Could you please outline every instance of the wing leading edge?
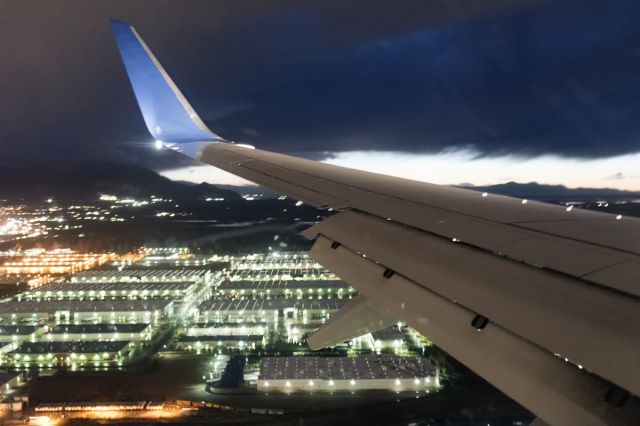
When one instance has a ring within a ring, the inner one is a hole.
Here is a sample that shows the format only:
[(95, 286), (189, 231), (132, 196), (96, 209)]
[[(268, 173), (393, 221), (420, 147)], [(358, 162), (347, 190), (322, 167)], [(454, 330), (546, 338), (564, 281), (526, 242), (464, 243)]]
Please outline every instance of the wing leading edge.
[[(207, 163), (314, 206), (338, 212), (302, 233), (316, 241), (310, 255), (360, 291), (362, 296), (310, 338), (311, 345), (319, 347), (397, 319), (407, 323), (550, 424), (636, 424), (640, 414), (638, 399), (632, 395), (640, 395), (640, 312), (638, 301), (640, 294), (640, 221), (633, 219), (389, 177), (349, 169), (224, 142), (203, 124), (134, 29), (118, 22), (113, 29), (137, 99), (150, 132), (168, 146)], [(484, 320), (481, 332), (472, 326), (478, 317)]]

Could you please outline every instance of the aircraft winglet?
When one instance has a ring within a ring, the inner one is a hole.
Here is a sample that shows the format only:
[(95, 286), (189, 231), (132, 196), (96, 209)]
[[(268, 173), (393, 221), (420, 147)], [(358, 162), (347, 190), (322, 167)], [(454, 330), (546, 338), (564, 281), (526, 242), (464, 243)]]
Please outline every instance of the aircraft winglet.
[(112, 20), (111, 27), (139, 106), (149, 131), (155, 139), (169, 145), (193, 142), (216, 141), (224, 141), (224, 139), (212, 132), (199, 117), (137, 32), (132, 26), (124, 22)]

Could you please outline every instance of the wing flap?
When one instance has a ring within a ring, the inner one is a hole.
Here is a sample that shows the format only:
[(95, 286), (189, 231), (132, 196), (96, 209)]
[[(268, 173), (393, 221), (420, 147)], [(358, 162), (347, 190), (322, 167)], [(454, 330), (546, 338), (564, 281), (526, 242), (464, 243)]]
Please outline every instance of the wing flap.
[(623, 263), (618, 264), (598, 270), (587, 275), (584, 278), (594, 282), (609, 286), (612, 286), (626, 293), (637, 295), (640, 293), (640, 262), (632, 261), (628, 261)]
[(553, 355), (528, 341), (491, 322), (479, 332), (472, 325), (475, 313), (432, 292), (397, 273), (388, 279), (384, 277), (385, 267), (341, 245), (335, 248), (331, 239), (319, 236), (311, 251), (311, 256), (334, 272), (376, 304), (385, 315), (401, 320), (428, 337), (437, 345), (523, 405), (527, 407), (550, 424), (575, 425), (635, 425), (640, 412), (638, 400), (633, 398), (623, 407), (616, 407), (605, 402), (604, 396), (610, 385), (606, 382)]
[(310, 348), (314, 350), (336, 345), (347, 340), (380, 330), (389, 327), (395, 323), (394, 319), (383, 314), (376, 305), (364, 296), (360, 295), (350, 301), (337, 312), (333, 314), (329, 321), (323, 325), (311, 335), (307, 339), (307, 343)]
[[(323, 236), (404, 276), (428, 290), (484, 316), (508, 330), (535, 343), (552, 354), (556, 353), (635, 393), (640, 394), (640, 368), (638, 364), (640, 349), (640, 311), (635, 300), (596, 286), (582, 284), (563, 275), (506, 260), (460, 243), (440, 238), (367, 215), (348, 211), (335, 214), (304, 233), (306, 237)], [(610, 362), (612, 353), (616, 353), (616, 363)]]

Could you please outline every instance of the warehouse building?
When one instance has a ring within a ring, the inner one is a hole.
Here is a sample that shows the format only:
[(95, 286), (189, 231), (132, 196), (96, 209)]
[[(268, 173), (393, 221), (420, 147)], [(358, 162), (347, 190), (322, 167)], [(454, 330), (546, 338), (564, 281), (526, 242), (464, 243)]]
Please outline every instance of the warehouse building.
[(367, 355), (352, 358), (338, 357), (268, 357), (261, 360), (259, 377), (257, 383), (258, 391), (267, 392), (336, 392), (368, 390), (387, 390), (396, 392), (417, 391), (428, 391), (439, 388), (439, 371), (427, 358), (413, 357), (402, 357), (391, 355)]
[(282, 301), (262, 299), (250, 300), (226, 299), (209, 299), (199, 305), (196, 315), (196, 320), (203, 322), (268, 322), (272, 323), (278, 321), (278, 312), (282, 307)]
[(187, 335), (192, 336), (207, 336), (226, 335), (230, 336), (235, 335), (262, 335), (266, 334), (268, 330), (266, 322), (222, 322), (218, 323), (197, 323), (190, 326), (187, 331)]
[(128, 281), (139, 282), (195, 282), (210, 281), (212, 274), (211, 269), (188, 269), (180, 268), (178, 269), (132, 269), (116, 270), (94, 271), (85, 271), (71, 277), (71, 282), (124, 282)]
[(327, 271), (319, 263), (309, 257), (308, 253), (304, 252), (290, 252), (286, 253), (256, 254), (231, 259), (231, 269), (239, 271), (246, 270), (275, 270), (285, 268), (299, 270), (316, 270), (320, 273)]
[(321, 323), (327, 319), (331, 313), (341, 308), (348, 300), (341, 299), (303, 300), (291, 299), (211, 299), (204, 302), (198, 307), (196, 316), (198, 321), (209, 322), (230, 322), (234, 321), (261, 322), (277, 323), (280, 313), (285, 319), (306, 323), (315, 321)]
[(265, 335), (215, 335), (209, 336), (205, 335), (193, 336), (181, 336), (177, 344), (177, 348), (185, 350), (194, 350), (198, 352), (205, 351), (212, 351), (217, 349), (234, 350), (254, 350), (264, 347), (265, 339)]
[(176, 300), (181, 300), (192, 295), (196, 285), (195, 281), (177, 282), (141, 282), (126, 281), (122, 282), (62, 282), (52, 283), (33, 290), (22, 293), (15, 298), (19, 300), (42, 300), (101, 299), (111, 298), (128, 299), (166, 298)]
[(337, 280), (336, 276), (328, 271), (314, 260), (310, 259), (307, 253), (292, 253), (280, 254), (276, 253), (265, 255), (259, 254), (233, 259), (231, 262), (231, 268), (227, 275), (229, 280), (249, 280), (253, 281), (272, 280)]
[(210, 257), (204, 256), (190, 255), (182, 259), (177, 259), (174, 257), (165, 257), (157, 256), (145, 256), (140, 262), (123, 265), (127, 271), (138, 270), (161, 269), (167, 270), (171, 269), (176, 270), (206, 270), (218, 270), (228, 266), (228, 262), (211, 260)]
[(325, 322), (330, 316), (334, 312), (340, 309), (340, 308), (349, 301), (345, 299), (324, 299), (320, 300), (296, 300), (292, 307), (289, 307), (284, 310), (285, 319), (289, 320), (298, 321), (305, 323), (309, 323), (314, 322), (320, 324)]
[(3, 262), (0, 266), (0, 274), (13, 275), (37, 275), (47, 274), (56, 275), (73, 273), (85, 270), (105, 263), (114, 257), (112, 254), (81, 254), (68, 250), (56, 250), (48, 251), (42, 250), (35, 253), (23, 256)]
[(153, 328), (150, 324), (144, 323), (136, 323), (132, 324), (61, 324), (54, 327), (43, 337), (49, 341), (117, 341), (125, 340), (130, 341), (147, 341), (151, 339), (153, 332)]
[(134, 323), (140, 322), (149, 323), (157, 323), (161, 318), (172, 314), (173, 301), (165, 299), (150, 299), (148, 300), (64, 300), (22, 301), (12, 300), (0, 304), (0, 319), (3, 323), (16, 324), (17, 322), (36, 323), (53, 319), (57, 322), (79, 322), (110, 323), (123, 322)]
[(226, 278), (232, 281), (240, 281), (244, 280), (249, 281), (278, 280), (337, 280), (338, 278), (333, 274), (321, 267), (317, 268), (301, 269), (282, 266), (277, 268), (251, 269), (246, 269), (242, 270), (232, 269), (226, 274)]
[(222, 297), (242, 297), (265, 298), (276, 297), (295, 298), (299, 299), (306, 298), (340, 298), (354, 294), (354, 290), (344, 282), (339, 280), (266, 280), (256, 281), (246, 280), (230, 281), (228, 280), (221, 283), (217, 288), (218, 294)]
[(41, 367), (80, 366), (106, 367), (113, 364), (120, 365), (128, 361), (134, 347), (129, 341), (118, 341), (108, 342), (25, 342), (7, 356), (9, 362), (15, 367), (23, 367), (36, 366)]

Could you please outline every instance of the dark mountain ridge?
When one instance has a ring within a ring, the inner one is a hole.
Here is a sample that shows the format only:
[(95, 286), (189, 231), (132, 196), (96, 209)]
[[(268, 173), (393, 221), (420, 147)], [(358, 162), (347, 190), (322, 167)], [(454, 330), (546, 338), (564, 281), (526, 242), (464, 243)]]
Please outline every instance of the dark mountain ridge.
[(475, 190), (520, 198), (524, 198), (535, 199), (545, 201), (569, 201), (573, 200), (578, 201), (590, 201), (605, 200), (610, 201), (640, 198), (640, 192), (634, 191), (627, 191), (609, 188), (571, 188), (561, 185), (553, 185), (541, 184), (534, 182), (524, 183), (509, 182), (502, 184), (485, 186), (459, 185), (462, 187)]
[(206, 183), (194, 184), (173, 181), (160, 175), (156, 172), (136, 165), (104, 162), (88, 162), (80, 164), (37, 164), (27, 167), (6, 165), (0, 168), (0, 197), (13, 200), (40, 200), (52, 197), (59, 200), (94, 200), (102, 194), (107, 194), (122, 197), (147, 198), (152, 195), (179, 200), (209, 197), (223, 197), (231, 201), (241, 197), (234, 191), (219, 188)]
[[(42, 200), (51, 197), (60, 200), (94, 200), (102, 194), (107, 194), (122, 197), (147, 198), (152, 195), (179, 200), (192, 200), (210, 197), (223, 197), (230, 201), (240, 200), (239, 193), (255, 192), (253, 188), (226, 186), (222, 188), (206, 183), (197, 184), (173, 181), (160, 175), (154, 171), (135, 164), (128, 164), (92, 161), (83, 163), (34, 164), (27, 167), (23, 166), (4, 165), (0, 167), (0, 198), (30, 201)], [(524, 183), (508, 182), (503, 184), (483, 186), (464, 184), (458, 186), (470, 189), (521, 198), (539, 199), (544, 201), (575, 200), (584, 201), (607, 200), (626, 200), (640, 197), (640, 192), (619, 190), (608, 188), (568, 188), (562, 185), (547, 185), (534, 182)]]

